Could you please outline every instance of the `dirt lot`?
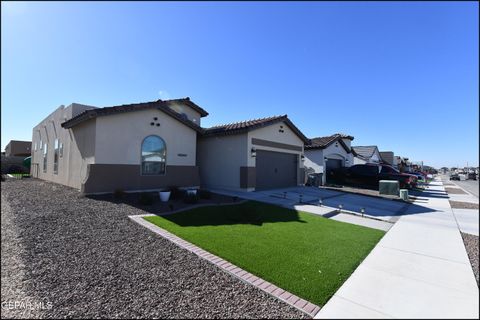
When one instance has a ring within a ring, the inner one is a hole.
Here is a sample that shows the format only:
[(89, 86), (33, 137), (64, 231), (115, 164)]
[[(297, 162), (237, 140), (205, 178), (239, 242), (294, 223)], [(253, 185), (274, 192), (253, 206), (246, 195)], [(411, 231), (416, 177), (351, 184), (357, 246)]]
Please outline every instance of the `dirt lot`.
[(445, 190), (447, 193), (454, 194), (468, 194), (462, 190), (458, 188), (452, 188), (446, 187)]

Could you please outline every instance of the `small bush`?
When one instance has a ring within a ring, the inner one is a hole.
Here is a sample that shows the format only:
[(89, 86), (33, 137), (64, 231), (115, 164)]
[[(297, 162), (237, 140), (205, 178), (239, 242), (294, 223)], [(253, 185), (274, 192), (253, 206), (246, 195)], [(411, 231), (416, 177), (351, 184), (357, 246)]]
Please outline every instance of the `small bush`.
[(125, 196), (125, 191), (123, 189), (117, 188), (119, 189), (115, 189), (113, 195), (115, 199), (123, 199)]
[(203, 199), (211, 199), (212, 195), (210, 191), (206, 190), (201, 190), (203, 189), (197, 191), (197, 194), (198, 192), (200, 198)]
[(28, 173), (28, 169), (22, 166), (13, 164), (13, 165), (8, 166), (6, 174), (11, 174), (20, 173), (18, 174)]
[(186, 193), (184, 197), (184, 202), (190, 204), (194, 204), (198, 202), (199, 198), (198, 194), (190, 193)]
[(168, 189), (171, 191), (170, 199), (174, 200), (181, 199), (181, 198), (183, 195), (184, 191), (175, 186), (173, 186)]
[(154, 201), (153, 197), (150, 193), (142, 192), (139, 197), (139, 203), (143, 205), (152, 205)]

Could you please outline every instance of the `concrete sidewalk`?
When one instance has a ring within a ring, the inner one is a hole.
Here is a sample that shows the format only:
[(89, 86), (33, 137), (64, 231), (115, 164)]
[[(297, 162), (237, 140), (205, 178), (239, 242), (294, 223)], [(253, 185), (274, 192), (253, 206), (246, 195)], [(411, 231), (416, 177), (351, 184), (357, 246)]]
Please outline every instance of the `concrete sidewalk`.
[(479, 236), (479, 209), (459, 209), (455, 208), (452, 209), (457, 221), (459, 228), (462, 232), (474, 235)]
[(422, 196), (422, 206), (430, 208), (429, 212), (407, 214), (402, 216), (343, 285), (314, 318), (479, 318), (479, 290), (462, 239), (457, 222), (448, 202), (448, 197), (440, 196), (445, 194), (440, 178), (434, 180)]

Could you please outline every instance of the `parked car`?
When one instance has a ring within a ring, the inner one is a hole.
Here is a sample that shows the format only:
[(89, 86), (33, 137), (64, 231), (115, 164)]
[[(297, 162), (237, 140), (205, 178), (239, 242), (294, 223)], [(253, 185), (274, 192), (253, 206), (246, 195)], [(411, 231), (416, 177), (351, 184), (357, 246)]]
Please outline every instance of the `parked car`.
[(459, 174), (455, 173), (452, 173), (450, 176), (450, 180), (456, 180), (460, 181), (460, 177)]
[(467, 179), (473, 180), (477, 180), (476, 175), (474, 172), (470, 172), (469, 174), (468, 172)]
[(409, 174), (417, 176), (418, 180), (426, 180), (425, 177), (426, 176), (422, 173), (420, 172), (406, 172), (404, 173)]
[(398, 180), (401, 188), (412, 188), (416, 186), (418, 180), (416, 176), (411, 174), (401, 173), (396, 169), (391, 166), (383, 164), (363, 164), (361, 165), (354, 165), (350, 167), (339, 168), (331, 172), (331, 178), (341, 183), (356, 185), (374, 186), (378, 187), (380, 180)]

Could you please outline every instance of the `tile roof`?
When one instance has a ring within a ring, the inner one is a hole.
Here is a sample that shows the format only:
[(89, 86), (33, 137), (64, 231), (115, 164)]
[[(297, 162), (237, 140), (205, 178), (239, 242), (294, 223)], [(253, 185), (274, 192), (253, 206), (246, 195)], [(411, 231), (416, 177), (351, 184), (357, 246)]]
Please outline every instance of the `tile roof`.
[(89, 109), (66, 121), (61, 124), (63, 128), (70, 128), (82, 122), (99, 116), (103, 116), (120, 113), (151, 109), (157, 109), (162, 111), (195, 130), (199, 132), (203, 132), (203, 130), (200, 126), (189, 120), (184, 118), (177, 112), (170, 108), (170, 105), (177, 103), (184, 103), (196, 110), (203, 116), (208, 115), (206, 111), (194, 104), (188, 97), (183, 99), (165, 100), (158, 100), (149, 102), (130, 104), (109, 107)]
[(342, 140), (343, 139), (348, 139), (352, 140), (355, 138), (352, 136), (339, 133), (336, 133), (330, 136), (318, 137), (310, 139), (309, 138), (309, 142), (305, 145), (305, 149), (323, 149), (327, 147), (336, 141), (339, 141), (343, 146), (347, 152), (350, 152), (350, 147), (349, 149)]
[(381, 160), (386, 163), (393, 165), (394, 159), (394, 153), (391, 151), (381, 151), (383, 152), (379, 152)]
[(361, 156), (359, 157), (367, 158), (367, 159), (372, 157), (376, 149), (377, 150), (378, 150), (377, 146), (352, 146), (352, 150), (356, 153), (355, 154)]
[(237, 134), (247, 132), (261, 127), (265, 127), (279, 122), (284, 122), (306, 143), (308, 140), (300, 130), (289, 120), (287, 115), (283, 115), (279, 116), (275, 116), (263, 118), (249, 120), (226, 124), (218, 125), (209, 128), (205, 128), (204, 136), (224, 135)]

